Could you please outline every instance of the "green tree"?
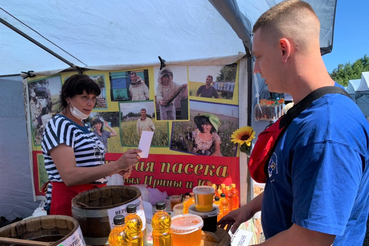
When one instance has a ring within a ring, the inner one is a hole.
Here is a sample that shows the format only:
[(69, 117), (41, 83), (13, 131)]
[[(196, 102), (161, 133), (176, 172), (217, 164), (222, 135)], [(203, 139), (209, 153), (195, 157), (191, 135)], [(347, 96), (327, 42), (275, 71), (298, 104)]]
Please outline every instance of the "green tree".
[(90, 76), (90, 78), (94, 80), (99, 86), (100, 88), (104, 88), (105, 86), (105, 84), (104, 79), (102, 75), (98, 75), (96, 76)]
[(225, 66), (220, 69), (220, 74), (217, 76), (216, 81), (219, 82), (231, 82), (235, 81), (236, 77), (237, 67), (237, 63), (233, 63), (235, 64), (227, 65)]
[(366, 54), (364, 57), (357, 60), (352, 64), (350, 63), (346, 63), (345, 65), (341, 64), (339, 64), (337, 68), (332, 71), (334, 72), (330, 73), (331, 78), (341, 85), (346, 86), (348, 85), (349, 80), (358, 79), (362, 78), (361, 77), (362, 72), (369, 71), (369, 58)]

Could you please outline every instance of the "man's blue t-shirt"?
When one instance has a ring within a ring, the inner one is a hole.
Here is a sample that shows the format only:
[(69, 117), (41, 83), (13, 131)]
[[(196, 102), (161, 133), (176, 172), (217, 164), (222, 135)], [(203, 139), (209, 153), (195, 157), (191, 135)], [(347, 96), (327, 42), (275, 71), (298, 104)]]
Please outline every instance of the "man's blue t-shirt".
[(265, 188), (262, 206), (262, 224), (266, 239), (278, 233), (291, 227), (293, 223), (308, 229), (334, 235), (336, 238), (333, 245), (362, 245), (365, 236), (369, 205), (369, 125), (365, 117), (355, 103), (349, 97), (339, 94), (328, 94), (316, 100), (293, 121), (279, 141), (268, 165), (268, 172), (269, 176)]

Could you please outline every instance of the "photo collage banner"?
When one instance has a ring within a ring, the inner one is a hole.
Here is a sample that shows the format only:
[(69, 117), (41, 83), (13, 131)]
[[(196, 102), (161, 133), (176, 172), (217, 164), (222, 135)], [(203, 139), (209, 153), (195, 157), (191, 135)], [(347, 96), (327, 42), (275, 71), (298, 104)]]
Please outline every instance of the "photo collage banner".
[[(161, 71), (159, 67), (150, 67), (118, 71), (101, 71), (93, 70), (83, 72), (96, 82), (101, 89), (101, 93), (98, 97), (93, 112), (84, 122), (96, 133), (97, 122), (103, 124), (103, 131), (112, 132), (105, 145), (106, 155), (106, 162), (117, 160), (127, 149), (137, 148), (143, 131), (153, 131), (154, 133), (148, 158), (141, 158), (132, 171), (129, 177), (125, 177), (125, 184), (145, 184), (149, 187), (156, 188), (162, 191), (167, 191), (168, 195), (189, 193), (194, 186), (210, 184), (235, 183), (239, 187), (240, 183), (238, 147), (230, 141), (232, 133), (239, 128), (238, 89), (238, 63), (224, 66), (165, 66)], [(59, 95), (64, 81), (77, 72), (63, 72), (53, 76), (28, 78), (29, 110), (32, 131), (34, 180), (36, 197), (44, 195), (41, 188), (48, 180), (47, 174), (44, 166), (41, 144), (44, 130), (46, 125), (51, 118), (60, 112)]]

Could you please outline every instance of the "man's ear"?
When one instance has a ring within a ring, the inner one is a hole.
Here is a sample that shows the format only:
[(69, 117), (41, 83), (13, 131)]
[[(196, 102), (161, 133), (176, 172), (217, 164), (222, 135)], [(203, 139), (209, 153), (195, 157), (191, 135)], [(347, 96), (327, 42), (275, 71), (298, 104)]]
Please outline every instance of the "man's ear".
[(286, 63), (291, 54), (291, 44), (289, 40), (285, 38), (281, 38), (279, 42), (279, 47), (281, 51), (281, 56), (283, 64), (284, 63)]

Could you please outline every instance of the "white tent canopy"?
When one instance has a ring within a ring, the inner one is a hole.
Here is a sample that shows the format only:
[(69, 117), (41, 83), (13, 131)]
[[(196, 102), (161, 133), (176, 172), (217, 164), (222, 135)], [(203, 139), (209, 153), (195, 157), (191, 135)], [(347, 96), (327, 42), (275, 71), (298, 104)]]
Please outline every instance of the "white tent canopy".
[(355, 100), (355, 101), (363, 113), (366, 117), (369, 117), (369, 71), (367, 72), (362, 72), (362, 74), (361, 78), (362, 79), (354, 80), (352, 84), (350, 79), (349, 84), (347, 90), (348, 90), (350, 85), (351, 83), (354, 90), (355, 88), (355, 93), (351, 95), (349, 91), (350, 96)]
[(348, 94), (354, 99), (355, 99), (356, 90), (357, 90), (360, 84), (361, 80), (362, 79), (356, 79), (352, 80), (349, 80), (347, 87), (345, 89)]
[[(43, 71), (68, 68), (70, 66), (77, 66), (82, 68), (109, 65), (136, 65), (159, 63), (158, 55), (168, 62), (179, 61), (236, 55), (240, 52), (245, 52), (245, 47), (251, 48), (251, 29), (253, 24), (263, 11), (282, 0), (264, 0), (252, 1), (230, 0), (191, 0), (187, 1), (177, 0), (168, 0), (154, 1), (148, 0), (130, 1), (112, 0), (108, 1), (96, 0), (92, 1), (86, 0), (53, 0), (49, 1), (37, 0), (32, 1), (20, 0), (14, 1), (1, 1), (0, 6), (0, 20), (4, 25), (0, 24), (0, 53), (3, 57), (0, 61), (0, 75), (18, 74), (22, 71)], [(321, 46), (324, 54), (331, 51), (333, 40), (333, 27), (335, 12), (336, 0), (307, 0), (314, 8), (321, 21)], [(11, 25), (60, 57), (56, 58), (9, 28)], [(228, 24), (221, 16), (227, 19)]]
[(361, 79), (360, 84), (357, 89), (356, 92), (356, 98), (359, 98), (364, 95), (369, 95), (369, 71), (367, 72), (362, 72), (362, 76)]
[[(242, 43), (231, 28), (208, 1), (153, 1), (149, 0), (129, 1), (114, 0), (110, 1), (69, 0), (57, 1), (44, 1), (40, 0), (32, 1), (20, 0), (16, 1), (2, 1), (0, 17), (8, 22), (71, 63), (80, 67), (91, 67), (103, 65), (121, 65), (140, 66), (159, 62), (158, 55), (168, 62), (179, 61), (236, 55), (244, 50)], [(18, 74), (22, 71), (28, 70), (41, 71), (68, 68), (68, 64), (54, 57), (4, 25), (0, 25), (0, 52), (2, 56), (0, 63), (0, 75), (9, 74)]]
[(369, 78), (369, 72), (362, 72), (362, 78), (360, 79), (349, 80), (348, 85), (345, 89), (346, 91), (359, 107), (363, 113), (366, 117), (369, 117), (369, 84), (368, 86)]

